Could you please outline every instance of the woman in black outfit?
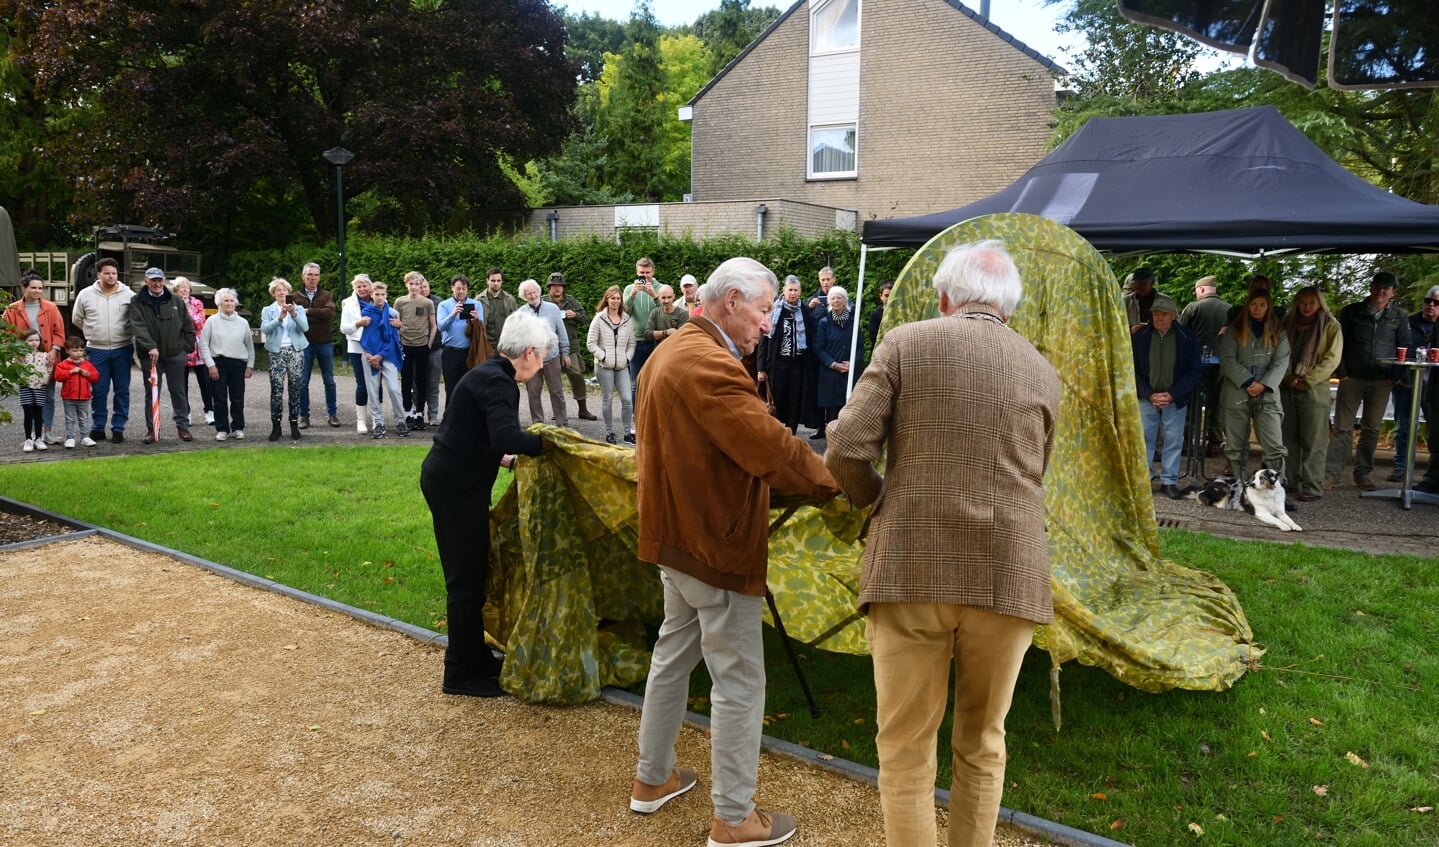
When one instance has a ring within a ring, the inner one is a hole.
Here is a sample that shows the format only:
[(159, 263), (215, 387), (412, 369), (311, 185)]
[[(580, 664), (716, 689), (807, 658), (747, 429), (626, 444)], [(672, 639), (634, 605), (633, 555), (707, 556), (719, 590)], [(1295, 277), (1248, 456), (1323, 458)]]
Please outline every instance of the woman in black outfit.
[(781, 298), (771, 317), (773, 331), (761, 340), (757, 355), (757, 379), (762, 384), (761, 394), (765, 394), (767, 382), (768, 397), (775, 407), (775, 415), (794, 433), (801, 424), (818, 428), (821, 420), (816, 403), (816, 390), (818, 375), (814, 353), (817, 329), (814, 317), (801, 301), (801, 284), (798, 278), (793, 275), (786, 277)]
[(542, 439), (521, 429), (518, 416), (519, 384), (541, 370), (547, 352), (559, 342), (550, 324), (526, 312), (515, 312), (504, 323), (496, 356), (464, 374), (452, 394), (432, 447), (422, 465), (420, 486), (430, 511), (447, 590), (448, 643), (442, 690), (448, 694), (488, 697), (503, 694), (498, 681), (502, 664), (485, 644), (483, 622), (489, 554), (488, 516), (492, 489), (500, 466), (513, 469), (517, 454), (536, 455), (542, 451)]

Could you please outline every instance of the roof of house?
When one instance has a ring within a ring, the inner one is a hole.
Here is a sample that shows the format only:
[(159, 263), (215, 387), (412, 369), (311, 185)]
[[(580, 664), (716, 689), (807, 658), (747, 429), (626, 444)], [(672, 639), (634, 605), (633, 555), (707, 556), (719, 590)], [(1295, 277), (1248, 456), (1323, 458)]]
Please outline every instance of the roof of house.
[[(957, 0), (941, 0), (962, 14), (970, 18), (1042, 65), (1047, 69), (1059, 75), (1067, 74), (1066, 69), (1022, 42), (987, 19)], [(758, 45), (809, 0), (798, 0), (785, 11), (690, 99), (687, 104), (692, 106), (722, 79)]]

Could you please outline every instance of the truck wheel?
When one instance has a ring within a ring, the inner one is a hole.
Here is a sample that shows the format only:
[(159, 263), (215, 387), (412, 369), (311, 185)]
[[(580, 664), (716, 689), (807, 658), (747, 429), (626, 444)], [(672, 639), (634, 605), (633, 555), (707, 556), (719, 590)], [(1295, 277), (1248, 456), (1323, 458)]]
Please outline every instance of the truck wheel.
[(72, 265), (71, 278), (73, 287), (72, 296), (72, 304), (76, 295), (85, 288), (94, 283), (98, 256), (97, 252), (91, 252), (83, 255)]

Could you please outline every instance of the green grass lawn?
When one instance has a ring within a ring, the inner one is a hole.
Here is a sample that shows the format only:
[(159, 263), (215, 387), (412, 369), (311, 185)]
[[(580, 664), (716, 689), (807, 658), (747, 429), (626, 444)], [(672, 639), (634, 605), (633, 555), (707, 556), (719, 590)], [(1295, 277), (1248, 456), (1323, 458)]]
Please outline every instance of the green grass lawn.
[[(1099, 671), (1070, 662), (1061, 674), (1064, 727), (1055, 733), (1050, 713), (1047, 657), (1032, 650), (1021, 675), (1010, 720), (1005, 805), (1135, 844), (1288, 845), (1439, 845), (1439, 656), (1439, 561), (1220, 539), (1196, 533), (1162, 530), (1165, 554), (1182, 564), (1215, 572), (1235, 589), (1267, 656), (1229, 692), (1144, 694)], [(0, 466), (0, 490), (18, 499), (425, 627), (443, 629), (443, 585), (417, 477), (424, 446), (230, 450)], [(768, 733), (874, 766), (873, 688), (868, 659), (801, 648), (801, 662), (823, 712), (811, 719), (780, 645), (768, 632)], [(702, 670), (694, 686), (696, 710), (708, 711)], [(947, 755), (942, 755), (941, 785), (948, 785)]]

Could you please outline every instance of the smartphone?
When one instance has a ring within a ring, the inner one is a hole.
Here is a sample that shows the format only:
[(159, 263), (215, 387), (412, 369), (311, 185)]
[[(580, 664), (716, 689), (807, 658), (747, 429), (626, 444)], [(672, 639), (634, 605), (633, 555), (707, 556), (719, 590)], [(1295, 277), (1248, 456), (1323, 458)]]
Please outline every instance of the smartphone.
[(290, 294), (282, 295), (281, 301), (282, 305), (289, 305), (290, 301)]

